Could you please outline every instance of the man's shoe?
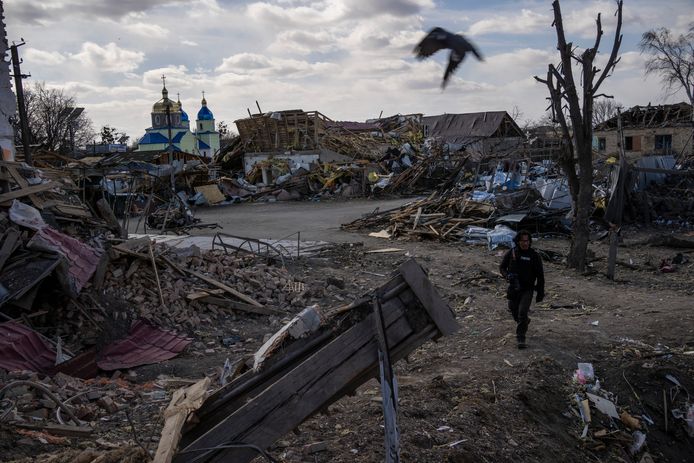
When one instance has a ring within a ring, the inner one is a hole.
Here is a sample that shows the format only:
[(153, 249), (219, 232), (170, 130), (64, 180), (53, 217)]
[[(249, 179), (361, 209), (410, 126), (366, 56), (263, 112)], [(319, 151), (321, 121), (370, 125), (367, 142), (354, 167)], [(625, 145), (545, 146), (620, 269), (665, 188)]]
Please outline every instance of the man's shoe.
[(525, 340), (525, 338), (518, 338), (517, 343), (518, 350), (519, 349), (525, 349), (527, 346)]

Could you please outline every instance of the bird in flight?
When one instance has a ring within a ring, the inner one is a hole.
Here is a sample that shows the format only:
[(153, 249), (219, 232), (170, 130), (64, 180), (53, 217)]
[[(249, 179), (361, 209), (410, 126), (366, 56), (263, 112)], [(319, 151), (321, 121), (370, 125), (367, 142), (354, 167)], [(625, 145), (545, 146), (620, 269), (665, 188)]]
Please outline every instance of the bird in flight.
[(449, 32), (439, 27), (436, 27), (430, 31), (424, 39), (417, 45), (413, 51), (418, 59), (422, 60), (432, 55), (442, 49), (450, 49), (449, 61), (442, 82), (442, 89), (446, 87), (448, 80), (452, 74), (464, 59), (467, 52), (471, 52), (481, 61), (485, 61), (474, 45), (461, 35)]

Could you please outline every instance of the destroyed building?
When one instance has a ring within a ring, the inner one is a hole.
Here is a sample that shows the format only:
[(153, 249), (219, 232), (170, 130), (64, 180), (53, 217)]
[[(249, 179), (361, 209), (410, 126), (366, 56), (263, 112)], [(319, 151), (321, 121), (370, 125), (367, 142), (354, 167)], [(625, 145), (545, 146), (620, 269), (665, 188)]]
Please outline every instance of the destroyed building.
[[(624, 151), (627, 159), (631, 160), (639, 158), (645, 155), (670, 155), (690, 158), (694, 152), (692, 145), (692, 106), (683, 102), (675, 104), (652, 106), (635, 106), (621, 114), (622, 124), (624, 135)], [(619, 154), (618, 115), (596, 126), (594, 132), (598, 152), (608, 156)]]
[(449, 146), (450, 151), (457, 151), (464, 150), (478, 160), (491, 158), (504, 159), (514, 156), (523, 146), (525, 139), (524, 133), (510, 115), (505, 111), (492, 111), (486, 112), (455, 114), (445, 114), (433, 116), (426, 116), (422, 118), (423, 134), (425, 138), (434, 138)]
[(278, 159), (291, 160), (297, 168), (302, 167), (308, 170), (310, 164), (319, 160), (323, 162), (348, 161), (352, 159), (320, 145), (322, 140), (332, 120), (317, 111), (304, 111), (300, 109), (254, 114), (247, 118), (234, 121), (237, 127), (243, 148), (243, 166), (246, 173), (250, 172), (255, 164), (273, 158)]

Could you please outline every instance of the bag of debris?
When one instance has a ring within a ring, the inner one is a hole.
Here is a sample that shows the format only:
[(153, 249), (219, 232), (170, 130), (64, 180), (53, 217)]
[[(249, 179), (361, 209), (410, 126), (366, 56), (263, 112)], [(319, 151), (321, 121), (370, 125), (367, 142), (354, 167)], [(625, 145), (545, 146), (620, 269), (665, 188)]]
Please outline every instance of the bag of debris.
[(465, 242), (469, 244), (483, 244), (487, 242), (487, 235), (491, 230), (483, 227), (475, 226), (468, 226), (464, 232)]
[(33, 207), (23, 203), (15, 199), (9, 211), (10, 220), (18, 225), (37, 231), (47, 226), (47, 225), (41, 216), (39, 211)]
[(516, 236), (516, 232), (508, 227), (504, 225), (496, 225), (495, 228), (487, 233), (487, 243), (490, 250), (496, 249), (500, 245), (510, 248), (514, 246), (513, 240)]

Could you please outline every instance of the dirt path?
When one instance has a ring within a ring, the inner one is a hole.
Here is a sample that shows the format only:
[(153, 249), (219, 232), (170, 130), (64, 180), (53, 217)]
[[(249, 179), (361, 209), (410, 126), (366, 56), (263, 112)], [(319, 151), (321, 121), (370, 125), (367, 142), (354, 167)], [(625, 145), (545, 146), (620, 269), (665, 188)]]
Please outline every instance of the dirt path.
[(378, 208), (382, 211), (397, 207), (413, 200), (413, 198), (407, 199), (400, 198), (384, 200), (365, 200), (305, 202), (248, 203), (214, 207), (200, 208), (195, 211), (195, 216), (205, 223), (218, 223), (224, 232), (245, 237), (263, 239), (279, 239), (300, 232), (302, 240), (340, 242), (349, 242), (364, 241), (359, 235), (340, 231), (340, 225), (353, 220)]

